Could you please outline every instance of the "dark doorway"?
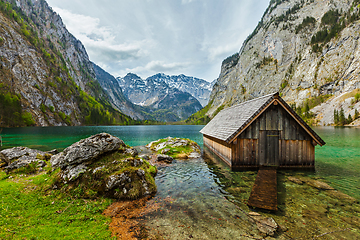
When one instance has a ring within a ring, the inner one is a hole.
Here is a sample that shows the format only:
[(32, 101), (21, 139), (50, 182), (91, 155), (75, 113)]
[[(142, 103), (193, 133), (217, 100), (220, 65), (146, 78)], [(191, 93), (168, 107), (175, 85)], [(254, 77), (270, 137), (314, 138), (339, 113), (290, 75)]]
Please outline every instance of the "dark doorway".
[(275, 130), (268, 130), (266, 131), (260, 131), (259, 142), (259, 148), (260, 166), (278, 166), (279, 164), (279, 131)]

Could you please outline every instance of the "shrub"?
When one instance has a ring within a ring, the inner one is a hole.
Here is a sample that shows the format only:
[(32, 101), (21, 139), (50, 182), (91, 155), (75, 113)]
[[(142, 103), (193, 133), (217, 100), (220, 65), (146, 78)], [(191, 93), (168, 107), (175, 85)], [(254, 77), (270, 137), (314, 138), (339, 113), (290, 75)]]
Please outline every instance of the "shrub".
[(314, 26), (316, 22), (316, 19), (312, 17), (309, 17), (309, 16), (305, 18), (302, 23), (298, 25), (295, 29), (296, 34), (300, 32), (303, 29), (309, 26)]
[(25, 125), (27, 126), (31, 126), (35, 125), (35, 121), (34, 121), (30, 112), (26, 112), (22, 114), (22, 119)]

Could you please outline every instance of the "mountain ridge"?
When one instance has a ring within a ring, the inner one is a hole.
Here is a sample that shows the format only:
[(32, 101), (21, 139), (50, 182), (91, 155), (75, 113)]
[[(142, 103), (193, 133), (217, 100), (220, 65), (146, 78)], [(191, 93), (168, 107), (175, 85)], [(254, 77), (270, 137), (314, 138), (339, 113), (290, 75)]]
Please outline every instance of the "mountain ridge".
[(188, 92), (184, 92), (176, 88), (171, 87), (162, 79), (157, 78), (160, 76), (166, 76), (165, 74), (155, 75), (144, 80), (136, 74), (128, 73), (124, 78), (117, 78), (119, 85), (123, 90), (124, 94), (133, 104), (138, 105), (137, 109), (144, 115), (145, 119), (157, 120), (158, 121), (174, 122), (187, 119), (192, 113), (199, 111), (202, 107), (199, 101)]

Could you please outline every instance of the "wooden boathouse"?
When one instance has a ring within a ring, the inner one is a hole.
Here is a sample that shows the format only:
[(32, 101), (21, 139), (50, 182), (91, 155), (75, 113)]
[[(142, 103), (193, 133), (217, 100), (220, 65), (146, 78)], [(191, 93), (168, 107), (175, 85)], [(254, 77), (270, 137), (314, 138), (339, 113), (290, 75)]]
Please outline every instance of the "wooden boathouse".
[(214, 153), (234, 170), (238, 170), (268, 166), (274, 166), (280, 168), (314, 168), (315, 152), (315, 147), (318, 143), (321, 147), (325, 143), (295, 112), (277, 93), (273, 93), (227, 108), (221, 111), (200, 131), (203, 135), (204, 145)]

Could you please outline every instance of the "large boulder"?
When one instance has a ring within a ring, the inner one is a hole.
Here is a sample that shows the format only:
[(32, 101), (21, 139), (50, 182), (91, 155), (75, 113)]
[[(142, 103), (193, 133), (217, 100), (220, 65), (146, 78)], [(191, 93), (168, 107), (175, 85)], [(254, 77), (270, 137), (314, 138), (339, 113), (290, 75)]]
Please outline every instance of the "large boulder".
[(65, 149), (62, 153), (55, 155), (51, 158), (51, 163), (54, 170), (59, 171), (53, 188), (66, 188), (70, 191), (74, 191), (84, 197), (95, 197), (99, 195), (105, 195), (112, 198), (123, 199), (135, 199), (156, 193), (156, 187), (154, 177), (157, 172), (156, 167), (152, 165), (144, 159), (137, 156), (138, 153), (136, 149), (126, 146), (124, 142), (118, 138), (106, 133), (101, 133), (82, 140)]
[(100, 133), (87, 138), (75, 143), (68, 147), (62, 152), (56, 155), (52, 156), (50, 161), (53, 168), (59, 167), (63, 169), (70, 165), (77, 165), (89, 161), (93, 160), (103, 154), (117, 150), (122, 147), (123, 148), (127, 147), (122, 140), (107, 133)]

